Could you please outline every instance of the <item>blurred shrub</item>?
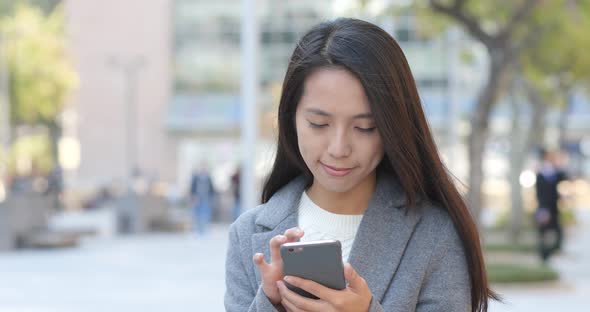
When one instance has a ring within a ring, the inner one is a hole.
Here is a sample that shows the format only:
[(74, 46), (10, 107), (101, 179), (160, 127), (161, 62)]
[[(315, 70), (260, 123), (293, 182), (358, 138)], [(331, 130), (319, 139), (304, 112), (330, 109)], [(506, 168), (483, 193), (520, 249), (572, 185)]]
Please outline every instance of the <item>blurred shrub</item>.
[(533, 266), (521, 264), (512, 264), (505, 263), (501, 264), (488, 264), (487, 267), (488, 278), (491, 283), (521, 283), (536, 282), (553, 281), (559, 279), (559, 274), (548, 266)]

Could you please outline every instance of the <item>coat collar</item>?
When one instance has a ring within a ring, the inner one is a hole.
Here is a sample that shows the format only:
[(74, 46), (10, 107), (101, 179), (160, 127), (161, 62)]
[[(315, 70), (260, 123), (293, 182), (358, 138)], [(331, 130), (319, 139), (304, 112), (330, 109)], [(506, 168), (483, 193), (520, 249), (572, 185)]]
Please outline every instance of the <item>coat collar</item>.
[(305, 176), (301, 175), (291, 181), (280, 189), (261, 207), (262, 209), (255, 220), (255, 224), (269, 229), (273, 229), (291, 215), (297, 214), (300, 198), (307, 184)]
[[(406, 198), (402, 189), (395, 178), (387, 175), (379, 175), (375, 191), (366, 210), (360, 225), (348, 260), (356, 270), (367, 282), (375, 298), (381, 301), (401, 260), (408, 242), (420, 217), (419, 209), (406, 209)], [(266, 230), (252, 235), (252, 241), (253, 253), (263, 252), (269, 262), (269, 241), (273, 236), (284, 233), (288, 228), (298, 226), (297, 213), (300, 197), (307, 184), (305, 177), (299, 176), (275, 193), (269, 201), (261, 207), (261, 210), (254, 222)], [(256, 269), (257, 281), (261, 281), (259, 273)]]
[[(307, 178), (301, 175), (291, 181), (280, 189), (270, 198), (268, 202), (261, 206), (261, 210), (255, 220), (255, 224), (272, 230), (289, 216), (297, 213), (300, 198), (307, 185)], [(381, 210), (388, 211), (388, 207), (402, 208), (406, 203), (406, 198), (402, 189), (394, 177), (383, 174), (378, 176), (376, 188), (365, 215), (369, 210)], [(371, 208), (372, 204), (377, 207)]]

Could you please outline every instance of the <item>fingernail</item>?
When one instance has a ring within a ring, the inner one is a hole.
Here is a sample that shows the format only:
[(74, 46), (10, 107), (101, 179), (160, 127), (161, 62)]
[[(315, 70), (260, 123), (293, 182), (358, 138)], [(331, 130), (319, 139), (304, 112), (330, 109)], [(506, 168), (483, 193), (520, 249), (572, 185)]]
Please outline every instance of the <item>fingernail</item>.
[(286, 236), (282, 235), (280, 235), (279, 238), (280, 241), (282, 241), (286, 240)]
[(295, 228), (295, 234), (300, 234), (301, 233), (301, 229), (297, 228), (296, 230)]
[(290, 276), (286, 276), (285, 275), (284, 280), (288, 282), (292, 280)]

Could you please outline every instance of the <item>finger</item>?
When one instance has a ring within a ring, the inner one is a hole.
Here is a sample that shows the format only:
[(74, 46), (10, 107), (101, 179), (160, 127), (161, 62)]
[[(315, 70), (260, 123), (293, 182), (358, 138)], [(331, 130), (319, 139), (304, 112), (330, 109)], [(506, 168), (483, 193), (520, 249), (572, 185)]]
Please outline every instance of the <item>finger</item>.
[(304, 310), (297, 308), (294, 304), (283, 297), (282, 296), (281, 304), (285, 309), (288, 312), (295, 312), (304, 311)]
[(281, 303), (285, 309), (289, 312), (293, 311), (297, 311), (299, 310), (292, 302), (287, 299), (286, 294), (286, 289), (288, 292), (288, 288), (284, 287), (284, 285), (281, 281), (277, 281), (277, 288), (279, 292), (281, 299)]
[(319, 300), (312, 299), (304, 297), (290, 290), (286, 286), (282, 281), (278, 281), (277, 286), (281, 295), (282, 301), (286, 302), (296, 310), (294, 311), (322, 311), (321, 307), (323, 302)]
[(363, 278), (356, 272), (350, 263), (345, 263), (344, 267), (345, 279), (346, 279), (348, 283), (348, 287), (354, 289), (360, 289), (364, 286), (365, 282)]
[(278, 263), (282, 263), (282, 258), (280, 254), (280, 246), (284, 243), (285, 243), (287, 239), (286, 236), (282, 235), (277, 235), (271, 239), (269, 245), (270, 243), (271, 263), (273, 264)]
[(253, 261), (256, 266), (261, 273), (265, 271), (267, 266), (268, 266), (268, 263), (265, 261), (264, 256), (262, 253), (256, 253), (253, 257)]
[(354, 269), (350, 264), (351, 263), (345, 263), (344, 266), (344, 273), (346, 281), (350, 284), (354, 283), (357, 275)]
[(284, 279), (285, 281), (293, 286), (300, 288), (316, 296), (317, 297), (327, 301), (331, 301), (331, 299), (338, 294), (338, 291), (324, 286), (318, 283), (311, 280), (308, 280), (292, 276), (285, 276)]
[(294, 242), (299, 240), (304, 234), (303, 230), (298, 227), (294, 227), (287, 230), (284, 235), (287, 237), (288, 242)]

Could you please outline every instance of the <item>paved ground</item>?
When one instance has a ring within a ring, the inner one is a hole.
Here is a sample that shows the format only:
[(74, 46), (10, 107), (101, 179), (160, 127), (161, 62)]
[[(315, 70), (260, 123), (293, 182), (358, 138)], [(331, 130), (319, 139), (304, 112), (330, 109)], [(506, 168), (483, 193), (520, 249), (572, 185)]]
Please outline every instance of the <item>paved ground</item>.
[[(54, 223), (63, 227), (72, 224), (97, 224), (101, 230), (101, 236), (84, 240), (79, 248), (58, 250), (34, 250), (0, 254), (0, 312), (42, 312), (147, 311), (223, 311), (222, 299), (224, 290), (224, 263), (226, 244), (226, 226), (216, 226), (208, 237), (200, 238), (193, 234), (159, 234), (124, 237), (112, 236), (111, 216), (108, 210), (84, 215), (63, 216)], [(562, 281), (548, 285), (495, 287), (505, 298), (506, 304), (493, 303), (490, 311), (571, 311), (586, 311), (590, 301), (590, 216), (587, 210), (582, 218), (584, 223), (568, 240), (563, 255), (555, 259), (554, 264), (563, 276)]]
[(505, 304), (493, 303), (491, 311), (533, 311), (537, 312), (546, 311), (590, 311), (590, 210), (586, 209), (578, 211), (579, 226), (568, 232), (563, 253), (555, 257), (551, 263), (559, 272), (561, 278), (559, 282), (542, 285), (519, 285), (507, 287), (495, 287), (505, 297)]
[[(97, 224), (102, 227), (102, 234), (100, 238), (85, 239), (79, 248), (58, 250), (34, 250), (0, 254), (0, 312), (64, 312), (173, 311), (223, 311), (224, 273), (224, 263), (226, 244), (226, 227), (215, 227), (209, 237), (201, 238), (191, 233), (179, 234), (162, 234), (122, 237), (112, 237), (109, 213), (93, 213), (92, 219), (76, 215), (74, 223)], [(66, 219), (62, 224), (73, 223)]]

